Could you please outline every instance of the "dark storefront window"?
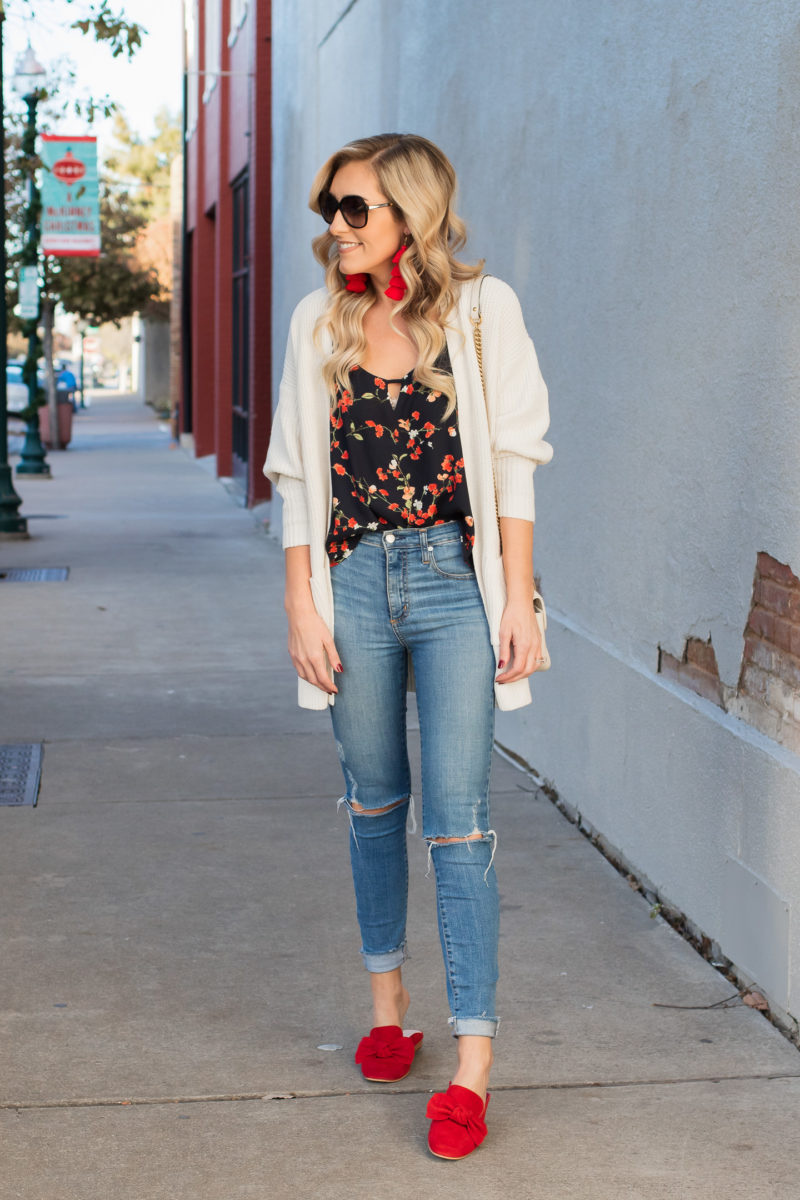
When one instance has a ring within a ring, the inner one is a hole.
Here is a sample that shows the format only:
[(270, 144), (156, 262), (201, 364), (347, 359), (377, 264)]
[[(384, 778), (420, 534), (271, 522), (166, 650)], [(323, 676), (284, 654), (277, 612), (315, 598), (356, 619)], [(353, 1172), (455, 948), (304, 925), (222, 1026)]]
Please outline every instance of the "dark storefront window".
[(249, 204), (247, 171), (233, 183), (233, 352), (232, 356), (233, 444), (233, 474), (247, 484), (249, 435), (249, 330), (250, 326), (249, 297)]

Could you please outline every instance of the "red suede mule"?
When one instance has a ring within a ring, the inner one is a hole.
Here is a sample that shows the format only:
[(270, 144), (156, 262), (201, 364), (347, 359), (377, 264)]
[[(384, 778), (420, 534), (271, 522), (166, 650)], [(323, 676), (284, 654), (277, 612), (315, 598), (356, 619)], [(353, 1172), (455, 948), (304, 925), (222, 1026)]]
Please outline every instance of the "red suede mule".
[(434, 1094), (428, 1103), (426, 1115), (432, 1122), (428, 1137), (429, 1148), (433, 1154), (443, 1159), (457, 1160), (467, 1157), (480, 1145), (487, 1135), (487, 1127), (484, 1120), (490, 1097), (488, 1093), (484, 1103), (476, 1093), (462, 1086), (451, 1083), (446, 1092)]
[(361, 1065), (362, 1073), (366, 1080), (378, 1082), (396, 1082), (406, 1077), (409, 1073), (415, 1054), (423, 1039), (423, 1034), (418, 1031), (403, 1031), (400, 1026), (392, 1025), (372, 1028), (368, 1037), (362, 1038), (355, 1055), (355, 1062)]

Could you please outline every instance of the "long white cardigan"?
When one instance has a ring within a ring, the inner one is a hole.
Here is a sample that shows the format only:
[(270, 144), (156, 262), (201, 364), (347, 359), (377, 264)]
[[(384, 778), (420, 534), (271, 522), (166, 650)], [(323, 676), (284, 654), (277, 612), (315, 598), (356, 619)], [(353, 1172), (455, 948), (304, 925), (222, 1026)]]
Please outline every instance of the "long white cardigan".
[[(495, 485), (498, 515), (534, 520), (533, 470), (552, 458), (552, 448), (543, 438), (549, 424), (547, 391), (517, 297), (506, 283), (487, 275), (481, 295), (483, 364), (486, 388), (485, 399), (474, 347), (470, 312), (477, 313), (478, 283), (463, 284), (456, 311), (450, 316), (446, 337), (457, 398), (459, 428), (475, 533), (473, 560), (497, 659), (500, 625), (506, 594), (495, 505)], [(292, 317), (279, 398), (264, 470), (283, 498), (283, 546), (310, 545), (312, 595), (317, 611), (334, 634), (334, 612), (329, 563), (325, 547), (331, 509), (329, 438), (330, 399), (322, 378), (322, 354), (332, 348), (318, 348), (313, 338), (315, 326), (329, 299), (325, 287), (304, 297)], [(507, 684), (494, 684), (498, 708), (511, 711), (532, 701), (527, 678)], [(323, 709), (335, 699), (306, 681), (298, 678), (298, 701), (301, 707)]]

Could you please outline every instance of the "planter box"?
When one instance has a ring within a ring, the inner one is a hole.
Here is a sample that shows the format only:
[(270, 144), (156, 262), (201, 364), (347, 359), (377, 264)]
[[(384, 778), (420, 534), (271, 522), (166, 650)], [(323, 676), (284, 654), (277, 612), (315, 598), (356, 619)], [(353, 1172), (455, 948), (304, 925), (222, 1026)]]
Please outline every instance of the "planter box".
[[(62, 447), (66, 448), (71, 440), (73, 413), (72, 404), (68, 401), (58, 403), (58, 428), (59, 436)], [(53, 449), (50, 437), (50, 411), (46, 404), (39, 409), (40, 434), (42, 441), (47, 449)]]

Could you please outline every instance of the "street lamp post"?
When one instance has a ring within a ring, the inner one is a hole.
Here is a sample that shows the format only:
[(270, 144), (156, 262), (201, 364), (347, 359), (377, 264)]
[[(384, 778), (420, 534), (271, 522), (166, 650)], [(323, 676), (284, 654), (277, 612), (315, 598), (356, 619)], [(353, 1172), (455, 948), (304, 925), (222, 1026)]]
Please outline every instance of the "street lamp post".
[(28, 538), (27, 520), (18, 513), (22, 500), (14, 489), (11, 469), (8, 462), (8, 429), (6, 353), (7, 329), (7, 318), (5, 288), (7, 264), (5, 246), (5, 149), (2, 58), (3, 50), (3, 24), (5, 15), (3, 1), (0, 0), (0, 284), (3, 293), (0, 297), (0, 540)]
[(77, 326), (80, 336), (80, 378), (79, 382), (80, 390), (80, 409), (86, 409), (85, 394), (85, 337), (87, 326), (86, 322), (80, 319)]
[[(40, 194), (35, 182), (34, 160), (36, 149), (36, 110), (46, 71), (38, 62), (30, 45), (18, 61), (14, 79), (15, 89), (26, 103), (28, 113), (26, 127), (22, 143), (23, 155), (28, 165), (28, 200), (25, 241), (21, 258), (22, 265), (38, 268), (39, 231), (41, 211)], [(17, 471), (18, 475), (50, 477), (50, 472), (40, 434), (37, 367), (39, 354), (38, 313), (28, 323), (28, 354), (23, 370), (23, 377), (28, 387), (29, 403), (26, 435)]]

